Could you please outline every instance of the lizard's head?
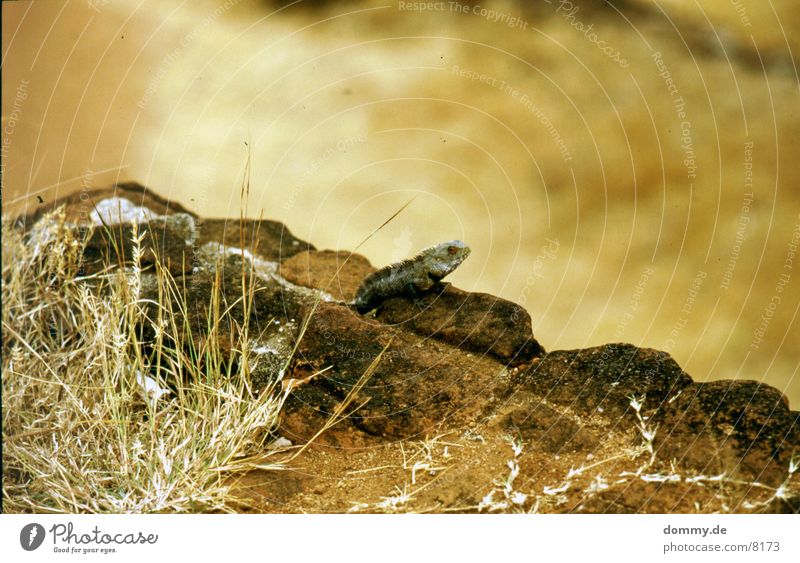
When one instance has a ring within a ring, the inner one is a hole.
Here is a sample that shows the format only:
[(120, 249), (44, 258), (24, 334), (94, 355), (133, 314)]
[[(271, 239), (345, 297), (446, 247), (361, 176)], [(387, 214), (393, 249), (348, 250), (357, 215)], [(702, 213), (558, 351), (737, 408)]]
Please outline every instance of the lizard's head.
[(454, 271), (469, 255), (471, 250), (465, 243), (459, 240), (453, 240), (441, 243), (426, 250), (425, 253), (430, 258), (429, 273), (440, 279)]

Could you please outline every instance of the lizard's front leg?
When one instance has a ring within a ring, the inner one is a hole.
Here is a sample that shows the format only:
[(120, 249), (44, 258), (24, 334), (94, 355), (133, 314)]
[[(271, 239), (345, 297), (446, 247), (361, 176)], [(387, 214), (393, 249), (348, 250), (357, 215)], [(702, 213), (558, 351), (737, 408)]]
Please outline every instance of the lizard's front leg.
[(432, 280), (426, 277), (413, 281), (407, 284), (406, 289), (407, 294), (413, 298), (413, 304), (419, 309), (425, 308), (422, 299), (423, 293), (428, 291), (435, 284)]

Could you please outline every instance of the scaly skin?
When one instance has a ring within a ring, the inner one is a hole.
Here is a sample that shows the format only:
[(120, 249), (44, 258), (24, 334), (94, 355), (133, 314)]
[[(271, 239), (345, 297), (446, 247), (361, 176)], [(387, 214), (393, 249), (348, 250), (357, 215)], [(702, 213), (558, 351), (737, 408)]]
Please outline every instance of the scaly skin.
[(443, 278), (455, 270), (469, 255), (471, 251), (466, 244), (458, 240), (453, 240), (430, 247), (420, 252), (416, 257), (387, 266), (371, 274), (364, 279), (359, 287), (352, 305), (359, 313), (363, 314), (377, 307), (385, 300), (392, 297), (405, 294), (415, 296), (430, 289)]

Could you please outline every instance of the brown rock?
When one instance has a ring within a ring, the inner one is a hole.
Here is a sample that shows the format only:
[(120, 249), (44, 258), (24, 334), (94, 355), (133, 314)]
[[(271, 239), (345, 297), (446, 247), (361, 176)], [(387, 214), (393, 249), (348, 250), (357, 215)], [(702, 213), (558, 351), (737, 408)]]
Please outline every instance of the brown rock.
[(644, 397), (644, 408), (648, 410), (657, 409), (664, 405), (666, 400), (691, 383), (691, 379), (668, 354), (655, 350), (638, 348), (629, 344), (608, 344), (602, 346), (580, 350), (550, 352), (537, 364), (530, 367), (522, 376), (525, 388), (553, 403), (566, 406), (578, 414), (590, 416), (598, 413), (615, 420), (630, 410), (630, 396)]
[(533, 337), (530, 316), (521, 306), (491, 295), (479, 293), (469, 293), (455, 288), (448, 284), (441, 284), (439, 291), (432, 291), (423, 296), (417, 304), (410, 298), (400, 297), (387, 300), (375, 315), (378, 320), (393, 325), (401, 326), (422, 336), (436, 338), (461, 349), (469, 350), (477, 354), (490, 356), (509, 366), (516, 366), (526, 363), (543, 354), (544, 350)]
[(565, 414), (560, 413), (545, 403), (540, 398), (526, 391), (521, 391), (514, 394), (512, 402), (498, 409), (499, 419), (494, 422), (503, 426), (508, 430), (510, 436), (521, 437), (529, 444), (551, 454), (556, 454), (575, 451), (588, 451), (596, 447), (599, 442), (597, 435), (590, 430), (588, 426)]
[(86, 273), (95, 273), (109, 266), (131, 266), (134, 247), (134, 231), (141, 237), (142, 254), (140, 264), (143, 270), (154, 266), (157, 262), (174, 276), (183, 274), (191, 270), (193, 261), (193, 248), (182, 235), (169, 225), (162, 222), (155, 221), (137, 225), (136, 231), (131, 224), (113, 225), (93, 228), (84, 248), (84, 268)]
[[(338, 304), (320, 303), (300, 343), (294, 365), (311, 366), (317, 370), (330, 369), (295, 392), (286, 407), (289, 417), (299, 408), (306, 409), (314, 403), (324, 405), (317, 416), (303, 419), (303, 428), (294, 427), (285, 431), (293, 434), (293, 442), (314, 433), (332, 413), (331, 406), (343, 400), (384, 348), (388, 345), (374, 373), (352, 402), (352, 406), (361, 405), (348, 419), (353, 425), (373, 436), (389, 439), (420, 437), (437, 429), (459, 427), (478, 419), (494, 400), (494, 392), (501, 382), (503, 368), (490, 359), (431, 341), (360, 316), (348, 308)], [(331, 398), (320, 399), (320, 388)]]
[(197, 244), (201, 245), (208, 242), (217, 242), (233, 248), (243, 248), (252, 254), (260, 256), (264, 260), (280, 262), (299, 253), (314, 249), (312, 245), (295, 237), (284, 224), (276, 221), (262, 220), (216, 219), (197, 219)]
[[(187, 302), (184, 309), (176, 303), (153, 303), (163, 295), (152, 267), (142, 274), (142, 296), (152, 321), (160, 305), (174, 312), (175, 324), (187, 330), (185, 346), (218, 351), (219, 371), (237, 360), (244, 342), (238, 329), (248, 322), (247, 345), (252, 353), (251, 379), (256, 390), (279, 382), (292, 391), (282, 413), (281, 433), (297, 445), (317, 435), (348, 400), (345, 418), (326, 430), (305, 453), (326, 466), (310, 466), (301, 478), (254, 480), (253, 487), (278, 491), (262, 501), (270, 510), (348, 510), (359, 495), (351, 491), (352, 484), (382, 478), (376, 467), (394, 475), (372, 498), (385, 499), (406, 476), (406, 453), (416, 449), (417, 479), (432, 479), (413, 491), (416, 499), (428, 495), (435, 510), (474, 511), (513, 465), (521, 471), (514, 485), (528, 503), (510, 508), (531, 509), (534, 505), (550, 512), (673, 512), (749, 510), (797, 512), (800, 473), (789, 476), (790, 461), (800, 459), (800, 420), (776, 389), (751, 381), (694, 383), (666, 352), (613, 343), (588, 349), (545, 353), (533, 337), (530, 317), (520, 306), (489, 295), (468, 293), (443, 283), (417, 301), (400, 297), (385, 301), (374, 315), (361, 316), (337, 300), (350, 301), (364, 276), (373, 270), (365, 258), (344, 252), (316, 251), (275, 221), (203, 219), (133, 183), (91, 192), (94, 201), (117, 195), (149, 209), (157, 216), (138, 225), (145, 236), (143, 266), (153, 266), (157, 260), (172, 273)], [(130, 261), (133, 225), (126, 223), (87, 230), (86, 268)], [(642, 402), (640, 414), (656, 433), (654, 458), (643, 448), (638, 419), (630, 404), (632, 395)], [(85, 202), (78, 194), (64, 200), (71, 221), (86, 224)], [(153, 344), (152, 322), (142, 323), (143, 347)], [(719, 491), (701, 480), (722, 474)], [(394, 460), (382, 456), (401, 439)], [(334, 500), (327, 497), (340, 488), (348, 494)], [(319, 470), (327, 470), (327, 483), (314, 477)], [(207, 327), (223, 311), (213, 333)], [(24, 218), (18, 224), (31, 226), (32, 218)], [(362, 465), (352, 462), (358, 452)]]
[(151, 190), (135, 182), (119, 183), (105, 188), (76, 192), (52, 202), (40, 205), (33, 213), (20, 218), (26, 229), (36, 222), (46, 213), (56, 209), (61, 206), (65, 206), (67, 221), (78, 224), (90, 224), (89, 216), (95, 205), (104, 199), (115, 197), (126, 198), (137, 206), (149, 208), (156, 215), (171, 215), (177, 213), (186, 213), (194, 217), (198, 217), (177, 202), (168, 200)]
[(281, 263), (280, 274), (289, 281), (302, 286), (310, 288), (320, 289), (332, 295), (335, 299), (348, 302), (353, 300), (356, 292), (363, 279), (375, 270), (363, 255), (328, 250), (320, 251), (311, 250), (298, 253)]
[[(604, 514), (657, 513), (691, 513), (696, 511), (694, 504), (698, 498), (702, 498), (705, 503), (711, 503), (708, 489), (700, 485), (683, 482), (677, 483), (665, 482), (646, 482), (639, 480), (632, 480), (617, 487), (593, 495), (578, 505), (573, 511), (579, 513)], [(719, 506), (718, 500), (714, 505)]]
[(665, 405), (654, 420), (660, 425), (656, 438), (657, 455), (666, 459), (675, 459), (703, 474), (724, 474), (730, 477), (757, 481), (775, 486), (779, 485), (787, 478), (790, 458), (800, 456), (800, 413), (789, 410), (787, 398), (775, 388), (753, 381), (740, 381), (725, 380), (706, 383), (694, 383), (686, 388), (672, 401)]

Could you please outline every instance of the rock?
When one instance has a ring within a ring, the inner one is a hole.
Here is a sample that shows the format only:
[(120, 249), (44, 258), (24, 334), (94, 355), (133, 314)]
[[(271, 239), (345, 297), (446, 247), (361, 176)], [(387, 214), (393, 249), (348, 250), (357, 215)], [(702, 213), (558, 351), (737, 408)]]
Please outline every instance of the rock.
[[(184, 213), (197, 217), (196, 215), (175, 201), (171, 201), (135, 182), (118, 183), (110, 187), (76, 192), (54, 201), (39, 206), (34, 213), (18, 218), (22, 225), (27, 229), (45, 214), (62, 206), (66, 207), (66, 219), (70, 222), (80, 225), (94, 224), (93, 215), (95, 205), (106, 199), (121, 198), (127, 200), (130, 204), (123, 204), (127, 210), (134, 208), (139, 210), (137, 214), (146, 213), (141, 209), (147, 209), (155, 216), (171, 215), (175, 213)], [(109, 208), (107, 212), (114, 213)], [(121, 222), (130, 222), (129, 219)]]
[[(65, 218), (86, 240), (84, 270), (96, 271), (106, 264), (131, 266), (133, 231), (143, 234), (141, 296), (149, 320), (142, 322), (140, 337), (147, 355), (155, 342), (153, 325), (161, 305), (187, 333), (180, 358), (195, 358), (194, 370), (235, 368), (246, 347), (253, 389), (279, 389), (288, 394), (278, 431), (298, 446), (313, 438), (302, 477), (282, 472), (256, 482), (267, 482), (265, 511), (348, 511), (368, 478), (385, 484), (364, 510), (402, 507), (394, 491), (410, 479), (413, 499), (429, 499), (433, 511), (476, 511), (485, 497), (499, 499), (496, 506), (555, 512), (681, 512), (758, 511), (797, 512), (800, 502), (800, 414), (789, 410), (785, 396), (769, 386), (748, 381), (695, 383), (667, 353), (626, 344), (545, 353), (533, 335), (531, 317), (521, 306), (490, 295), (466, 292), (443, 283), (416, 301), (402, 297), (389, 299), (371, 315), (360, 315), (347, 306), (364, 276), (375, 270), (363, 256), (343, 251), (317, 251), (276, 221), (204, 219), (136, 184), (120, 184), (108, 189), (73, 195), (49, 206), (66, 205)], [(37, 227), (35, 215), (15, 222), (26, 230), (29, 243), (45, 253), (59, 229)], [(170, 272), (186, 303), (157, 301), (169, 293), (159, 290), (158, 264)], [(142, 374), (143, 380), (163, 381), (163, 374)], [(513, 484), (517, 505), (503, 496)]]
[[(246, 251), (228, 248), (217, 243), (207, 243), (196, 250), (193, 270), (175, 278), (175, 284), (186, 292), (186, 309), (174, 304), (172, 308), (177, 326), (188, 326), (196, 350), (207, 349), (209, 320), (221, 311), (227, 312), (223, 323), (226, 327), (233, 318), (240, 327), (245, 323), (245, 308), (242, 296), (243, 286), (252, 294), (247, 320), (250, 334), (254, 336), (248, 347), (252, 352), (251, 374), (253, 387), (257, 391), (273, 383), (283, 375), (282, 370), (288, 363), (299, 328), (299, 322), (313, 306), (315, 295), (306, 289), (291, 284), (277, 275), (278, 264), (253, 257)], [(157, 304), (160, 292), (153, 274), (144, 277), (142, 298), (147, 305), (146, 314), (153, 322), (157, 317)], [(214, 336), (214, 346), (227, 359), (232, 350), (241, 349), (241, 343), (231, 341), (231, 331), (226, 330)], [(152, 337), (151, 322), (143, 327), (145, 337)], [(219, 294), (220, 303), (215, 306), (209, 296)], [(213, 288), (219, 283), (218, 291)]]
[(152, 219), (156, 216), (149, 208), (136, 205), (128, 199), (121, 197), (113, 197), (102, 200), (96, 204), (95, 208), (89, 213), (89, 219), (96, 225), (115, 225), (125, 223), (139, 223), (146, 222)]
[[(404, 439), (422, 436), (433, 431), (460, 427), (480, 417), (494, 400), (494, 391), (507, 376), (503, 367), (487, 358), (421, 338), (413, 333), (388, 327), (371, 319), (366, 319), (343, 305), (320, 302), (300, 343), (292, 368), (297, 377), (306, 377), (325, 369), (329, 369), (310, 384), (297, 390), (285, 407), (288, 414), (282, 434), (297, 442), (309, 437), (333, 414), (332, 407), (344, 400), (370, 366), (386, 347), (374, 373), (352, 401), (353, 406), (359, 406), (348, 419), (354, 426), (372, 436), (385, 440)], [(299, 419), (291, 414), (299, 409), (305, 413), (299, 425), (290, 423)], [(322, 405), (319, 409), (309, 410), (308, 405)], [(329, 396), (323, 400), (321, 391)]]
[(181, 214), (166, 218), (155, 218), (145, 223), (134, 225), (127, 223), (91, 228), (84, 249), (84, 267), (87, 274), (95, 273), (109, 266), (131, 266), (135, 247), (134, 238), (141, 236), (141, 253), (140, 266), (144, 269), (153, 267), (157, 262), (174, 276), (189, 272), (193, 264), (193, 248), (192, 244), (194, 237), (193, 220), (190, 215)]
[(327, 250), (323, 251), (315, 251), (311, 250), (299, 253), (281, 262), (280, 275), (295, 284), (310, 288), (322, 289), (332, 295), (334, 299), (341, 301), (352, 301), (361, 282), (364, 278), (375, 270), (366, 258), (361, 255)]
[[(441, 284), (438, 291), (432, 291), (422, 296), (419, 303), (404, 297), (389, 299), (376, 312), (375, 319), (386, 324), (395, 325), (424, 337), (431, 337), (461, 349), (480, 354), (487, 354), (511, 367), (526, 363), (542, 354), (544, 350), (533, 337), (530, 316), (521, 306), (487, 294), (463, 292), (447, 284)], [(281, 275), (297, 284), (330, 292), (335, 300), (351, 301), (363, 279), (374, 270), (365, 258), (357, 254), (328, 251), (299, 253), (281, 264)]]
[(198, 219), (198, 232), (197, 243), (201, 245), (211, 242), (223, 244), (231, 248), (242, 248), (266, 261), (281, 262), (301, 252), (313, 250), (313, 245), (296, 238), (285, 225), (277, 221), (244, 219), (240, 224), (240, 219)]
[(651, 349), (642, 349), (629, 344), (608, 344), (602, 346), (580, 350), (550, 352), (538, 363), (530, 367), (522, 376), (524, 388), (554, 404), (567, 406), (574, 412), (584, 416), (600, 415), (615, 420), (630, 411), (630, 397), (643, 398), (645, 409), (652, 410), (661, 408), (669, 398), (691, 383), (691, 379), (667, 353)]
[(590, 451), (598, 445), (599, 439), (589, 423), (567, 413), (561, 413), (544, 402), (541, 398), (526, 391), (520, 391), (514, 394), (512, 401), (497, 409), (498, 419), (493, 422), (506, 428), (511, 436), (519, 436), (527, 443), (548, 453), (557, 454), (572, 451)]
[(686, 387), (662, 408), (653, 421), (660, 425), (655, 441), (658, 455), (666, 459), (674, 459), (700, 473), (711, 475), (725, 474), (733, 478), (757, 481), (778, 487), (788, 476), (789, 465), (793, 456), (800, 459), (800, 413), (789, 411), (787, 398), (775, 388), (753, 381), (716, 381), (707, 383), (694, 383)]
[(459, 348), (469, 350), (478, 354), (487, 354), (511, 367), (527, 363), (545, 351), (534, 338), (532, 332), (530, 315), (520, 306), (500, 298), (482, 293), (469, 293), (455, 288), (448, 284), (441, 284), (439, 293), (432, 291), (421, 297), (417, 305), (411, 298), (399, 297), (385, 301), (376, 314), (378, 320), (393, 325), (399, 325), (422, 336), (435, 338)]
[(698, 493), (705, 497), (708, 495), (701, 485), (686, 483), (643, 482), (637, 479), (626, 483), (623, 490), (617, 489), (611, 489), (591, 496), (579, 504), (573, 511), (578, 513), (603, 514), (656, 513), (662, 514), (695, 512), (696, 508), (693, 504), (698, 499)]

